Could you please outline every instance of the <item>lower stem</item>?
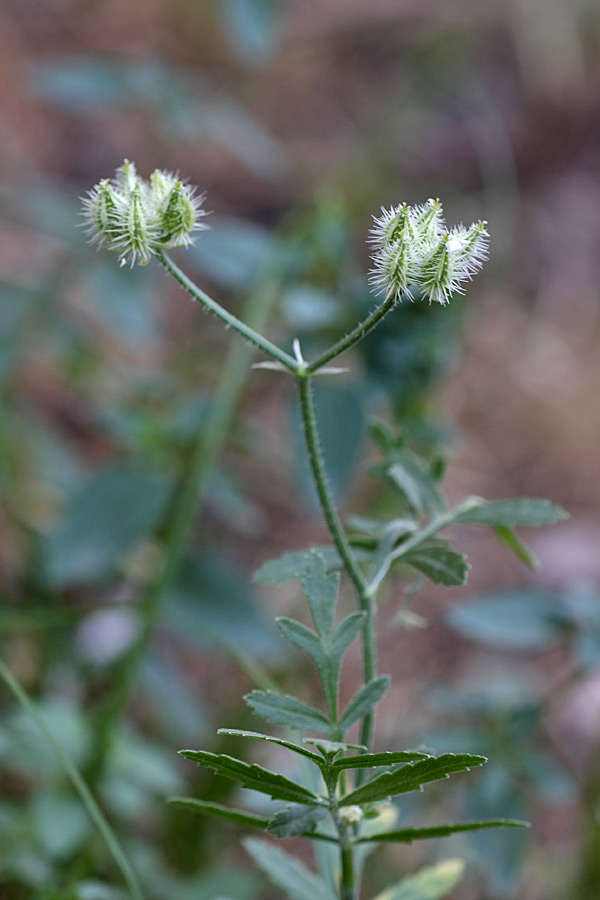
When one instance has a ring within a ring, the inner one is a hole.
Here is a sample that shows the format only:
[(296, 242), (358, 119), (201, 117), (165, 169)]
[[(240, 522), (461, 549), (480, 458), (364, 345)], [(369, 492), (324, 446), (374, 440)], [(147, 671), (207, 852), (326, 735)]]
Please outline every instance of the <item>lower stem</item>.
[[(365, 683), (370, 681), (376, 676), (377, 662), (375, 631), (375, 607), (374, 598), (363, 575), (354, 558), (333, 500), (326, 474), (319, 442), (310, 377), (302, 374), (297, 376), (302, 421), (308, 455), (312, 474), (322, 511), (333, 541), (345, 568), (357, 592), (360, 609), (366, 613), (365, 625), (362, 631), (364, 677)], [(372, 740), (374, 716), (372, 711), (363, 718), (361, 730), (361, 743), (370, 749)]]
[(346, 846), (340, 845), (341, 869), (340, 892), (340, 900), (355, 900), (356, 890), (353, 849), (351, 845)]

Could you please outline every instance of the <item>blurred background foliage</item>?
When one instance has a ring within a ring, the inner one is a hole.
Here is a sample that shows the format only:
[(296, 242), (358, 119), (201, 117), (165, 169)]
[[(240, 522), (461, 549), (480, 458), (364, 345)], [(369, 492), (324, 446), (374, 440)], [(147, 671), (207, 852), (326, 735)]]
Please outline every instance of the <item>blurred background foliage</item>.
[[(405, 612), (402, 584), (391, 586), (382, 615), (382, 668), (395, 679), (380, 718), (379, 746), (415, 742), (490, 755), (491, 765), (437, 800), (456, 816), (522, 816), (534, 821), (531, 835), (491, 832), (428, 852), (465, 855), (473, 864), (456, 900), (597, 899), (600, 882), (600, 481), (597, 477), (600, 278), (600, 9), (590, 0), (513, 0), (507, 3), (358, 0), (6, 0), (0, 9), (0, 633), (3, 655), (98, 796), (140, 871), (149, 898), (253, 900), (271, 895), (240, 852), (231, 827), (203, 823), (165, 805), (165, 795), (184, 792), (222, 800), (223, 784), (180, 763), (174, 750), (186, 744), (227, 748), (215, 728), (254, 726), (239, 697), (253, 685), (306, 678), (297, 661), (286, 658), (271, 626), (272, 615), (295, 607), (298, 591), (250, 587), (250, 573), (266, 559), (325, 539), (301, 459), (296, 412), (285, 379), (249, 368), (252, 357), (153, 266), (129, 271), (88, 247), (78, 223), (79, 195), (130, 157), (145, 176), (156, 166), (180, 171), (207, 193), (211, 229), (178, 262), (210, 292), (288, 347), (298, 336), (307, 356), (342, 333), (369, 307), (367, 229), (380, 206), (441, 196), (450, 223), (485, 217), (491, 224), (493, 258), (470, 292), (447, 309), (405, 304), (347, 360), (349, 376), (321, 384), (317, 399), (325, 455), (343, 512), (383, 513), (392, 501), (364, 472), (367, 426), (375, 418), (389, 418), (426, 455), (451, 454), (447, 484), (452, 500), (471, 492), (495, 499), (522, 493), (548, 497), (571, 510), (572, 520), (535, 537), (541, 571), (528, 575), (475, 529), (461, 541), (474, 567), (469, 585), (442, 603), (439, 590), (427, 589), (416, 606), (431, 622), (407, 636), (400, 625), (424, 623)], [(118, 900), (123, 894), (104, 848), (34, 724), (3, 693), (0, 738), (0, 895), (7, 900)], [(392, 849), (369, 875), (374, 890), (423, 861), (416, 851)]]

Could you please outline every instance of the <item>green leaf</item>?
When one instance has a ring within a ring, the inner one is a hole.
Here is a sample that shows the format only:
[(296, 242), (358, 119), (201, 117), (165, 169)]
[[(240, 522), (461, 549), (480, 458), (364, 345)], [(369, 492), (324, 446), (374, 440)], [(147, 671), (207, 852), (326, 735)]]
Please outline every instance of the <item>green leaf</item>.
[[(277, 558), (268, 561), (261, 565), (253, 574), (252, 581), (265, 584), (278, 584), (297, 579), (305, 569), (306, 559), (310, 550), (288, 552)], [(342, 562), (337, 551), (332, 547), (323, 546), (311, 548), (316, 551), (324, 558), (327, 571), (342, 568)]]
[(472, 767), (482, 765), (487, 761), (485, 757), (466, 754), (445, 754), (439, 757), (432, 757), (413, 763), (409, 763), (398, 770), (381, 774), (375, 777), (344, 797), (341, 803), (345, 805), (379, 801), (398, 794), (403, 793), (422, 790), (422, 785), (426, 783), (447, 778), (450, 774), (468, 770)]
[(276, 886), (282, 890), (291, 900), (337, 900), (337, 895), (329, 885), (321, 878), (309, 870), (303, 862), (270, 843), (258, 839), (248, 838), (243, 841), (245, 848), (256, 864)]
[(365, 768), (396, 765), (431, 757), (430, 754), (416, 751), (390, 751), (386, 752), (361, 754), (336, 760), (333, 762), (333, 769)]
[(525, 828), (529, 827), (529, 823), (521, 820), (502, 819), (485, 820), (418, 828), (406, 828), (358, 838), (356, 843), (371, 842), (389, 842), (412, 843), (413, 841), (448, 836), (455, 833), (502, 827), (514, 827)]
[(564, 509), (545, 500), (536, 500), (525, 498), (520, 498), (494, 502), (487, 502), (478, 498), (473, 498), (474, 506), (461, 512), (456, 516), (455, 521), (464, 524), (475, 524), (493, 526), (537, 526), (553, 523), (568, 517), (568, 513)]
[[(395, 547), (397, 542), (400, 537), (407, 534), (411, 531), (415, 531), (417, 527), (417, 523), (413, 521), (405, 519), (396, 519), (387, 524), (381, 534), (373, 561), (369, 577), (369, 582), (372, 587), (376, 587), (383, 579), (386, 575), (393, 561), (392, 552)], [(412, 528), (407, 528), (407, 521), (411, 524)]]
[(289, 695), (281, 695), (271, 691), (254, 690), (243, 698), (257, 714), (274, 723), (284, 725), (301, 730), (315, 731), (319, 733), (330, 734), (330, 725), (326, 716), (313, 706), (305, 703)]
[(448, 586), (462, 585), (466, 583), (470, 566), (465, 557), (461, 554), (449, 548), (447, 543), (418, 547), (399, 557), (400, 561), (415, 568), (436, 584), (442, 584)]
[(245, 653), (255, 656), (264, 661), (282, 652), (283, 645), (258, 601), (257, 592), (237, 570), (233, 561), (213, 550), (210, 554), (194, 556), (184, 561), (164, 608), (164, 618), (170, 630), (186, 642), (197, 642), (204, 646), (223, 643), (227, 646), (241, 647)]
[(300, 576), (300, 581), (308, 602), (317, 632), (323, 637), (327, 637), (332, 633), (334, 622), (336, 601), (340, 578), (339, 574), (328, 575), (326, 558), (317, 550), (313, 549), (306, 555), (304, 568)]
[(324, 763), (322, 757), (295, 743), (268, 735), (251, 731), (235, 729), (220, 728), (217, 733), (234, 736), (245, 737), (263, 740), (282, 746), (311, 760), (320, 766)]
[(339, 670), (344, 654), (363, 628), (366, 620), (366, 613), (361, 611), (352, 614), (342, 621), (335, 633), (332, 641), (331, 650), (331, 658), (335, 667)]
[(269, 819), (256, 816), (239, 809), (234, 809), (214, 802), (201, 800), (195, 798), (174, 796), (167, 799), (168, 804), (202, 815), (206, 815), (244, 826), (266, 829), (269, 824)]
[(248, 764), (225, 754), (216, 754), (206, 751), (180, 750), (179, 754), (201, 765), (212, 769), (224, 777), (232, 779), (241, 783), (243, 787), (265, 793), (273, 798), (295, 803), (318, 804), (322, 801), (309, 790), (285, 777), (255, 764)]
[(53, 587), (60, 588), (75, 584), (90, 584), (104, 579), (114, 574), (126, 557), (156, 526), (168, 500), (170, 481), (163, 474), (146, 472), (128, 463), (114, 466), (93, 475), (71, 494), (54, 530), (42, 540), (42, 550), (48, 578)]
[(344, 732), (350, 728), (353, 723), (362, 718), (364, 718), (381, 699), (389, 687), (390, 679), (388, 676), (380, 676), (362, 685), (350, 701), (347, 706), (339, 721), (339, 725)]
[(295, 805), (286, 807), (278, 812), (269, 824), (267, 830), (278, 838), (297, 836), (313, 831), (321, 820), (327, 815), (328, 811), (326, 807), (315, 806), (309, 807), (305, 805)]
[(500, 542), (514, 553), (516, 557), (532, 570), (536, 570), (539, 566), (539, 562), (527, 546), (521, 540), (515, 532), (509, 527), (505, 525), (496, 525), (493, 530), (496, 536)]
[(294, 647), (301, 652), (305, 653), (314, 661), (317, 668), (322, 668), (324, 661), (324, 654), (321, 641), (317, 635), (311, 629), (295, 620), (285, 617), (280, 617), (276, 619), (277, 628), (285, 639)]
[(451, 607), (446, 611), (445, 618), (449, 626), (460, 635), (488, 646), (514, 651), (526, 652), (545, 649), (554, 645), (565, 633), (558, 619), (557, 613), (560, 608), (557, 597), (547, 592), (530, 588), (489, 594)]
[(409, 508), (418, 516), (425, 512), (432, 514), (441, 512), (444, 508), (444, 503), (436, 482), (428, 466), (418, 457), (410, 451), (397, 449), (390, 454), (390, 464), (385, 471), (387, 478), (403, 495)]
[[(207, 240), (201, 242), (197, 242), (189, 248), (188, 258), (190, 265), (221, 287), (233, 291), (246, 291), (274, 250), (273, 233), (256, 223), (231, 217), (220, 217), (214, 216), (211, 229), (203, 233)], [(215, 111), (214, 119), (220, 128), (230, 123), (236, 126), (231, 107), (221, 104), (221, 108)], [(230, 137), (233, 129), (228, 128)], [(246, 118), (242, 117), (242, 124)]]
[(455, 887), (464, 873), (465, 866), (463, 861), (458, 859), (449, 859), (427, 868), (421, 870), (414, 875), (404, 879), (397, 885), (381, 892), (374, 900), (439, 900)]

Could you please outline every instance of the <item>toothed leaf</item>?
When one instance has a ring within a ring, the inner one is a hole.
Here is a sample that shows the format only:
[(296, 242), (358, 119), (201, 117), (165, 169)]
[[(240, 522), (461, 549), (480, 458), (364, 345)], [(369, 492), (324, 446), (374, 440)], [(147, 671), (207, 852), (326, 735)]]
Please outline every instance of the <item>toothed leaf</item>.
[(472, 767), (482, 765), (487, 761), (485, 757), (466, 754), (445, 754), (439, 757), (432, 757), (413, 763), (409, 763), (398, 770), (381, 774), (367, 782), (343, 798), (342, 803), (344, 805), (379, 801), (398, 794), (414, 791), (420, 791), (425, 783), (443, 779), (456, 772), (467, 771)]
[(364, 768), (397, 765), (424, 759), (429, 758), (431, 754), (415, 751), (389, 751), (378, 753), (367, 753), (335, 760), (333, 764), (333, 769)]
[(525, 828), (529, 827), (529, 823), (521, 820), (498, 819), (492, 820), (475, 821), (418, 828), (407, 828), (365, 836), (357, 839), (357, 843), (370, 842), (389, 842), (410, 843), (414, 841), (448, 836), (455, 833), (502, 827), (516, 827)]
[(261, 733), (246, 730), (222, 728), (218, 730), (217, 734), (225, 734), (233, 736), (253, 738), (262, 740), (282, 746), (292, 751), (308, 758), (319, 765), (322, 765), (323, 761), (321, 756), (308, 750), (302, 746), (289, 741)]
[(222, 776), (239, 782), (243, 787), (261, 792), (274, 798), (294, 803), (318, 804), (322, 801), (308, 789), (281, 775), (273, 772), (255, 764), (248, 764), (225, 754), (217, 754), (206, 751), (183, 750), (179, 753), (186, 758), (208, 768), (212, 769)]

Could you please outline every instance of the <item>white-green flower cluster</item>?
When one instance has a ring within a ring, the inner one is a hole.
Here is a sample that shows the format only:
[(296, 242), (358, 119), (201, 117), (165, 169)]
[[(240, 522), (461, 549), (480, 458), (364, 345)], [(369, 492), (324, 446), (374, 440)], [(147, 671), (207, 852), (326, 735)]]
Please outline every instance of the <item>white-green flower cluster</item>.
[(479, 221), (466, 228), (461, 225), (448, 230), (444, 224), (441, 201), (429, 199), (425, 204), (411, 207), (405, 204), (388, 209), (382, 208), (382, 215), (374, 220), (370, 241), (375, 247), (370, 282), (378, 292), (383, 292), (387, 298), (394, 298), (399, 301), (404, 297), (412, 298), (414, 291), (419, 290), (427, 299), (446, 305), (454, 292), (464, 293), (464, 282), (471, 279), (488, 257), (489, 237), (485, 222)]
[(147, 264), (153, 255), (163, 250), (190, 245), (193, 241), (193, 233), (207, 227), (198, 221), (205, 213), (201, 208), (204, 196), (196, 194), (196, 189), (181, 181), (175, 174), (156, 169), (148, 181), (140, 177), (133, 162), (125, 160), (112, 180), (103, 179), (82, 199), (84, 216), (91, 242), (120, 254), (121, 264)]

